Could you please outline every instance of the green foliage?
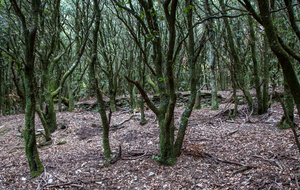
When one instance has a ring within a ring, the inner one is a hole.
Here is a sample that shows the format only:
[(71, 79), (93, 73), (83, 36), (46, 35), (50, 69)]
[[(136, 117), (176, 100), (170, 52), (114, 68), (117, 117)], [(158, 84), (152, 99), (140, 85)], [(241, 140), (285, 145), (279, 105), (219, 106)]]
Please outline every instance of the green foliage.
[(192, 5), (190, 5), (186, 7), (185, 8), (183, 11), (184, 13), (188, 13), (190, 10), (194, 10), (194, 6)]
[(82, 81), (83, 87), (84, 88), (86, 88), (87, 87), (85, 83), (83, 82)]
[(152, 158), (154, 160), (158, 161), (159, 159), (159, 157), (155, 155), (152, 155), (151, 159)]

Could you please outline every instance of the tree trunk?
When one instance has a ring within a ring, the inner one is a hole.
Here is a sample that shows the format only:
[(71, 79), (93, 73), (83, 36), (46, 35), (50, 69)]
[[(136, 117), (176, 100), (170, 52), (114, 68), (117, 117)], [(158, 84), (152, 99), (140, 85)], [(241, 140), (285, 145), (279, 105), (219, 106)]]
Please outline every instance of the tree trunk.
[[(210, 73), (210, 77), (211, 97), (211, 109), (214, 110), (219, 110), (217, 93), (216, 78), (216, 72), (215, 53), (214, 47), (215, 39), (215, 34), (213, 30), (213, 24), (212, 20), (209, 20), (207, 26), (208, 32), (208, 36), (210, 36), (209, 45), (209, 54), (208, 58)], [(206, 12), (207, 12), (206, 16), (208, 17), (211, 15), (211, 11), (210, 6), (208, 2), (208, 0), (205, 1)]]
[[(294, 125), (294, 103), (293, 98), (290, 91), (289, 87), (286, 82), (286, 78), (284, 81), (284, 95), (283, 102), (286, 108), (286, 113), (284, 114), (283, 115), (280, 121), (277, 125), (280, 129), (286, 129), (291, 128), (293, 127), (289, 125), (291, 124)], [(286, 117), (287, 114), (289, 118), (289, 122), (288, 119)]]
[[(196, 66), (195, 52), (194, 31), (192, 25), (193, 27), (193, 9), (189, 9), (187, 13), (188, 29), (189, 34), (188, 53), (188, 61), (190, 69), (190, 84), (191, 94), (189, 98), (189, 102), (186, 108), (182, 114), (180, 124), (176, 141), (174, 145), (175, 153), (176, 157), (180, 155), (183, 142), (189, 118), (192, 112), (193, 108), (194, 107), (197, 93), (197, 86), (198, 80), (196, 76), (196, 69), (195, 64)], [(193, 5), (191, 0), (187, 0), (186, 3), (186, 7), (189, 7)]]
[[(270, 66), (269, 59), (270, 54), (268, 53), (269, 48), (267, 40), (267, 36), (265, 34), (264, 36), (264, 53), (263, 70), (263, 84), (262, 101), (262, 113), (266, 113), (268, 111), (269, 105), (269, 64)], [(273, 87), (276, 88), (276, 86)]]
[[(3, 102), (3, 91), (2, 89), (4, 88), (3, 81), (3, 74), (4, 70), (2, 65), (3, 64), (1, 63), (0, 66), (0, 112), (3, 116), (2, 110)], [(2, 60), (2, 58), (1, 58), (1, 62), (3, 61)], [(1, 56), (3, 55), (0, 55), (1, 57), (3, 57)]]
[(218, 104), (217, 89), (216, 84), (215, 67), (215, 55), (213, 47), (211, 43), (213, 42), (210, 42), (209, 45), (209, 60), (210, 74), (210, 78), (211, 96), (211, 110), (218, 110), (219, 108)]
[(54, 107), (54, 104), (53, 99), (51, 93), (50, 76), (49, 67), (49, 63), (48, 59), (43, 59), (42, 62), (42, 71), (41, 88), (43, 88), (44, 95), (42, 98), (45, 102), (45, 111), (43, 115), (44, 118), (46, 122), (47, 126), (43, 126), (46, 127), (47, 127), (50, 132), (51, 133), (52, 133), (57, 129), (56, 114)]
[(39, 116), (44, 129), (45, 134), (44, 134), (45, 136), (45, 140), (48, 141), (46, 142), (51, 141), (51, 134), (48, 128), (48, 126), (45, 119), (43, 114), (39, 106), (36, 106), (36, 112), (37, 112)]
[(298, 114), (300, 117), (300, 85), (294, 69), (289, 56), (285, 50), (283, 49), (278, 40), (276, 32), (272, 21), (270, 15), (269, 5), (269, 1), (267, 0), (262, 0), (260, 1), (259, 2), (259, 7), (261, 15), (261, 17), (265, 30), (265, 32), (268, 38), (269, 44), (272, 50), (276, 56), (277, 57), (282, 69), (284, 75), (291, 91), (293, 98), (298, 110)]
[(27, 63), (25, 67), (25, 81), (26, 101), (25, 122), (25, 131), (24, 135), (25, 143), (25, 151), (29, 166), (31, 173), (31, 177), (36, 177), (41, 174), (44, 170), (43, 166), (39, 158), (36, 142), (35, 129), (35, 105), (36, 107), (35, 97), (34, 74), (32, 68), (34, 68), (34, 60), (29, 59), (33, 58), (33, 54), (26, 59)]
[(22, 23), (23, 36), (25, 41), (25, 62), (26, 62), (24, 71), (25, 79), (24, 83), (25, 83), (26, 104), (25, 119), (25, 132), (24, 136), (25, 142), (25, 152), (28, 162), (32, 178), (36, 177), (41, 174), (44, 170), (43, 166), (39, 158), (36, 142), (35, 129), (35, 109), (36, 105), (35, 94), (35, 78), (34, 74), (35, 62), (35, 55), (34, 57), (36, 35), (37, 35), (38, 24), (40, 4), (40, 1), (36, 0), (31, 0), (32, 27), (31, 25), (30, 31), (27, 27), (26, 19), (16, 1), (14, 0), (10, 0), (11, 3), (16, 13), (19, 17)]
[(265, 113), (263, 107), (262, 93), (260, 85), (259, 65), (258, 65), (256, 53), (256, 40), (255, 33), (253, 25), (253, 18), (250, 16), (248, 16), (248, 17), (250, 32), (251, 41), (250, 41), (252, 56), (253, 65), (253, 69), (254, 85), (256, 90), (257, 100), (258, 105), (257, 110), (257, 114), (259, 114), (260, 115)]
[(69, 76), (68, 83), (68, 88), (69, 102), (69, 112), (72, 112), (74, 109), (74, 98), (72, 85), (72, 81), (71, 76)]
[(99, 113), (101, 117), (102, 121), (103, 131), (102, 138), (104, 151), (104, 155), (107, 160), (111, 157), (111, 152), (109, 140), (109, 124), (106, 113), (105, 108), (105, 106), (102, 93), (99, 88), (97, 78), (96, 80), (95, 71), (95, 64), (97, 61), (97, 44), (98, 34), (100, 22), (100, 14), (101, 14), (97, 0), (94, 0), (94, 12), (96, 15), (95, 28), (93, 32), (92, 54), (92, 58), (90, 64), (89, 64), (90, 84), (92, 84), (92, 88), (95, 89), (96, 93), (97, 101), (99, 108)]

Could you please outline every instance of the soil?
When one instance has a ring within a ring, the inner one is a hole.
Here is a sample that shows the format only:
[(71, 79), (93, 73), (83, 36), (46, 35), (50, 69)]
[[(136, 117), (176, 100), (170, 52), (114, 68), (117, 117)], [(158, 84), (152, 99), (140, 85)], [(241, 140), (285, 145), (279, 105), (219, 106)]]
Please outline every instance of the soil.
[[(52, 134), (52, 144), (47, 146), (40, 146), (39, 151), (40, 158), (46, 171), (37, 178), (31, 179), (24, 148), (24, 141), (21, 135), (20, 131), (24, 130), (24, 114), (0, 116), (0, 189), (7, 189), (158, 189), (286, 189), (299, 189), (298, 181), (300, 170), (299, 153), (291, 130), (280, 130), (276, 125), (281, 119), (283, 111), (279, 103), (274, 103), (265, 115), (254, 115), (243, 105), (239, 105), (238, 116), (232, 119), (228, 118), (226, 110), (234, 106), (226, 101), (232, 92), (219, 92), (224, 98), (219, 110), (214, 111), (207, 108), (199, 110), (194, 110), (190, 118), (181, 156), (177, 160), (176, 164), (172, 166), (161, 166), (157, 164), (156, 159), (158, 154), (159, 140), (159, 130), (156, 116), (152, 111), (146, 110), (147, 124), (143, 126), (139, 125), (140, 115), (138, 109), (135, 113), (124, 108), (118, 108), (117, 112), (112, 113), (110, 137), (111, 149), (116, 157), (121, 146), (122, 155), (115, 163), (105, 168), (102, 144), (101, 116), (95, 111), (86, 111), (82, 109), (77, 109), (72, 112), (57, 112), (57, 122), (60, 128)], [(184, 107), (176, 107), (175, 114), (175, 125), (177, 129)], [(36, 126), (38, 142), (42, 143), (43, 139), (39, 132), (43, 129), (39, 119), (36, 115)], [(295, 112), (295, 122), (299, 125), (299, 117)], [(123, 121), (128, 119), (133, 115), (131, 119), (120, 125)], [(91, 104), (94, 100), (84, 102)]]

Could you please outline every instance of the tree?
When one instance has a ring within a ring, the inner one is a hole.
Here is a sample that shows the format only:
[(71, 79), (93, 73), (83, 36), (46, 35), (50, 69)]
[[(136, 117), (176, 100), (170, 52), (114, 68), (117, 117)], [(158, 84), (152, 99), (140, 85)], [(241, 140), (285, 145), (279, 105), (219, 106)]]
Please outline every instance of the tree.
[[(160, 130), (160, 135), (159, 156), (158, 163), (166, 165), (171, 165), (175, 163), (176, 157), (180, 155), (182, 145), (189, 117), (193, 109), (197, 92), (196, 88), (197, 84), (195, 65), (198, 55), (202, 48), (201, 47), (195, 50), (194, 45), (192, 16), (193, 6), (192, 1), (187, 1), (187, 4), (184, 10), (187, 13), (189, 22), (188, 26), (189, 30), (189, 48), (188, 52), (189, 56), (190, 78), (191, 96), (188, 104), (181, 118), (180, 127), (177, 138), (174, 144), (174, 126), (173, 122), (174, 118), (174, 111), (176, 100), (175, 87), (174, 66), (173, 66), (182, 43), (184, 39), (177, 44), (178, 39), (177, 39), (175, 23), (178, 4), (177, 0), (167, 1), (169, 0), (157, 4), (153, 1), (149, 1), (139, 0), (138, 2), (142, 10), (140, 15), (130, 0), (127, 4), (130, 6), (122, 4), (115, 0), (112, 0), (116, 5), (130, 14), (137, 19), (142, 28), (143, 32), (147, 38), (147, 42), (151, 42), (153, 54), (152, 58), (155, 70), (149, 65), (147, 65), (156, 80), (160, 102), (158, 107), (151, 101), (146, 92), (139, 82), (126, 77), (127, 80), (135, 84), (148, 106), (157, 116)], [(122, 19), (122, 21), (130, 32), (141, 51), (145, 52), (136, 37), (128, 23)], [(160, 22), (167, 26), (165, 37), (161, 27)], [(163, 43), (166, 39), (167, 48), (165, 50)], [(143, 53), (145, 61), (147, 56)], [(161, 7), (163, 11), (159, 9)]]
[(31, 20), (26, 20), (25, 16), (15, 0), (10, 0), (11, 3), (17, 15), (20, 19), (22, 24), (23, 36), (25, 43), (24, 52), (25, 50), (25, 67), (24, 71), (25, 79), (26, 104), (25, 119), (25, 131), (24, 135), (25, 143), (25, 151), (31, 173), (31, 177), (36, 177), (41, 174), (44, 170), (43, 166), (39, 158), (36, 142), (35, 129), (35, 108), (36, 104), (35, 95), (35, 80), (34, 76), (35, 58), (34, 51), (35, 53), (35, 42), (37, 35), (39, 17), (40, 3), (42, 3), (38, 0), (31, 0)]
[[(209, 20), (207, 25), (208, 35), (210, 36), (209, 47), (209, 57), (208, 57), (210, 72), (210, 84), (212, 97), (211, 104), (211, 109), (213, 110), (217, 110), (218, 108), (218, 102), (216, 82), (216, 62), (214, 46), (215, 40), (215, 33), (213, 30), (213, 20)], [(207, 14), (207, 16), (211, 15), (210, 4), (209, 6), (208, 0), (206, 0), (205, 3)]]
[(99, 108), (99, 112), (102, 120), (103, 130), (103, 134), (102, 138), (104, 151), (105, 158), (108, 160), (109, 159), (111, 155), (111, 151), (109, 141), (109, 121), (106, 114), (105, 107), (105, 106), (102, 93), (100, 89), (99, 90), (98, 80), (96, 79), (95, 72), (95, 65), (97, 61), (97, 54), (98, 56), (97, 49), (98, 35), (100, 24), (101, 12), (99, 8), (99, 2), (96, 0), (94, 0), (94, 13), (96, 16), (95, 25), (93, 33), (92, 54), (92, 58), (89, 64), (90, 85), (91, 84), (93, 89), (95, 89), (96, 93), (97, 100)]

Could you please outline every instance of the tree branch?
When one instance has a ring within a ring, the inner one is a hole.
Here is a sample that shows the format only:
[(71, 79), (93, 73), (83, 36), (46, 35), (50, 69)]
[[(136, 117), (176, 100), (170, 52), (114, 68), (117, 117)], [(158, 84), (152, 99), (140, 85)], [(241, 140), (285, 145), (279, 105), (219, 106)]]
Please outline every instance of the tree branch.
[(142, 87), (139, 83), (139, 82), (131, 80), (131, 79), (126, 76), (124, 76), (127, 80), (128, 81), (132, 83), (137, 87), (140, 92), (146, 103), (153, 112), (157, 115), (159, 115), (160, 111), (159, 113), (159, 110), (152, 102), (149, 98), (148, 96)]

